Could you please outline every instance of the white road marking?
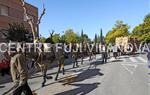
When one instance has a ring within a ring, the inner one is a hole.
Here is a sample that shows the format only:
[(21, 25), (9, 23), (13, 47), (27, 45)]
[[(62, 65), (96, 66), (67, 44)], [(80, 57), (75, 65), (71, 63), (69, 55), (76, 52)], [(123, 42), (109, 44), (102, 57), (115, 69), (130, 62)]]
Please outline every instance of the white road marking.
[(145, 58), (139, 57), (137, 58), (140, 59), (143, 63), (147, 63), (147, 60), (143, 59)]
[(133, 74), (134, 73), (125, 66), (123, 66), (132, 76)]
[(138, 66), (135, 64), (121, 64), (127, 66), (131, 66), (135, 68)]
[[(134, 64), (121, 64), (132, 76), (134, 72), (138, 65)], [(134, 67), (134, 70), (133, 71), (128, 68), (129, 67)]]
[(138, 60), (136, 58), (132, 57), (128, 58), (133, 62), (136, 62), (137, 64)]
[(129, 62), (133, 64), (139, 64), (146, 65), (147, 64), (147, 60), (141, 57), (131, 57), (124, 59), (124, 62)]

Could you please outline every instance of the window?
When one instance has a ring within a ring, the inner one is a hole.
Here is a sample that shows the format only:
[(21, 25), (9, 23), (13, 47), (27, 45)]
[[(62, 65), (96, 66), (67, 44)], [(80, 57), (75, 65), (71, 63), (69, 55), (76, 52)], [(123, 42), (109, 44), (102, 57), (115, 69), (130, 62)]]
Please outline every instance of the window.
[[(1, 29), (0, 36), (2, 39), (6, 39), (7, 31), (0, 28)], [(5, 32), (5, 36), (4, 34)]]
[(29, 15), (29, 17), (32, 21), (33, 23), (34, 21), (34, 17), (31, 15)]
[(1, 5), (0, 6), (0, 15), (7, 16), (8, 16), (8, 15), (9, 11), (8, 13), (9, 9), (7, 6)]
[(6, 36), (3, 34), (1, 34), (2, 38), (5, 39), (6, 39)]
[(24, 21), (27, 21), (27, 19), (25, 15), (23, 13)]

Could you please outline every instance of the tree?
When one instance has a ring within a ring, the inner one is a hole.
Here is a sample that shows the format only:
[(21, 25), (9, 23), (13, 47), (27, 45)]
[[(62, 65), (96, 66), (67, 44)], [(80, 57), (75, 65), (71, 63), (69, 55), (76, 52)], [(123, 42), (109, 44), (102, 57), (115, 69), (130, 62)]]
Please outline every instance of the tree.
[(101, 28), (100, 35), (98, 38), (100, 43), (103, 44), (104, 42), (104, 38), (103, 33)]
[[(9, 28), (5, 30), (7, 31), (6, 35), (4, 32), (4, 36), (5, 35), (7, 40), (10, 41), (14, 41), (17, 42), (15, 41), (20, 42), (24, 42), (22, 41), (29, 42), (30, 41), (29, 37), (30, 33), (24, 26), (25, 25), (21, 24), (13, 23), (14, 24), (9, 24)], [(27, 36), (28, 34), (28, 38)]]
[(91, 42), (91, 40), (88, 36), (87, 34), (83, 34), (83, 41), (86, 42)]
[(77, 37), (78, 39), (78, 35), (72, 30), (74, 29), (70, 29), (66, 30), (64, 35), (64, 39), (66, 43), (76, 43), (78, 41)]
[(52, 41), (55, 43), (59, 43), (61, 40), (60, 34), (54, 34), (52, 37)]
[(97, 34), (95, 34), (94, 42), (97, 43)]
[(105, 40), (107, 44), (111, 43), (115, 43), (115, 39), (118, 37), (124, 36), (128, 36), (129, 34), (129, 29), (130, 27), (126, 24), (123, 23), (123, 21), (117, 21), (115, 25), (112, 29), (112, 30), (109, 31), (106, 35), (106, 36)]
[(43, 44), (46, 40), (46, 38), (45, 37), (41, 37), (39, 40), (40, 43), (41, 41)]
[(91, 42), (91, 40), (86, 33), (85, 35), (82, 28), (81, 33), (82, 34), (78, 35), (77, 36), (78, 43), (82, 43), (83, 45), (83, 42)]
[(55, 31), (53, 29), (51, 33), (50, 31), (50, 36), (44, 41), (47, 43), (52, 43), (52, 44), (61, 42), (61, 38), (60, 34), (55, 34)]
[(135, 38), (143, 42), (149, 42), (150, 40), (150, 13), (147, 15), (146, 15), (144, 19), (142, 24), (140, 24), (133, 29), (131, 36), (133, 38)]
[(38, 33), (37, 35), (38, 31), (38, 27), (41, 22), (42, 17), (44, 16), (45, 12), (46, 11), (45, 6), (42, 0), (43, 6), (43, 10), (39, 18), (38, 17), (38, 21), (35, 23), (34, 24), (31, 18), (30, 18), (27, 12), (27, 9), (25, 5), (25, 3), (26, 5), (25, 0), (20, 0), (20, 2), (21, 2), (24, 13), (24, 17), (26, 17), (28, 25), (29, 24), (30, 25), (32, 34), (33, 36), (33, 41), (34, 43), (37, 42), (38, 38)]
[(54, 43), (52, 39), (53, 36), (55, 31), (53, 29), (51, 33), (50, 31), (50, 36), (44, 41), (47, 43), (55, 44)]
[(81, 35), (81, 43), (85, 42), (84, 41), (83, 34), (84, 36), (83, 30), (82, 28)]
[(146, 15), (144, 19), (144, 22), (149, 23), (150, 21), (150, 13)]

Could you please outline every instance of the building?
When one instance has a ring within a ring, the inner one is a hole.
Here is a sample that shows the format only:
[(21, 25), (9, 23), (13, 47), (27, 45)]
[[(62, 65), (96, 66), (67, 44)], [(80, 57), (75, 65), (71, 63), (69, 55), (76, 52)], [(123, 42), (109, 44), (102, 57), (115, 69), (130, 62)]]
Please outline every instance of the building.
[[(25, 27), (30, 31), (31, 31), (31, 29), (29, 25), (26, 21), (27, 20), (24, 15), (24, 10), (23, 12), (22, 4), (20, 0), (0, 0), (0, 30), (7, 29), (9, 25), (9, 23), (24, 23)], [(38, 8), (30, 4), (26, 3), (27, 12), (30, 18), (32, 19), (34, 23), (36, 23), (38, 19)], [(5, 38), (2, 32), (6, 32), (4, 31), (0, 31), (0, 42), (5, 41)]]
[(121, 47), (120, 46), (123, 48), (120, 48), (126, 52), (127, 47), (128, 49), (129, 37), (117, 37), (115, 42), (117, 46)]
[[(136, 52), (137, 52), (137, 48), (135, 47), (139, 47), (140, 43), (140, 41), (134, 38), (128, 37), (117, 37), (115, 41), (115, 44), (118, 46), (123, 50), (125, 51), (123, 52), (127, 52), (127, 50), (130, 44), (131, 46), (132, 44), (133, 50), (131, 51)], [(121, 48), (121, 47), (122, 47), (123, 48)]]

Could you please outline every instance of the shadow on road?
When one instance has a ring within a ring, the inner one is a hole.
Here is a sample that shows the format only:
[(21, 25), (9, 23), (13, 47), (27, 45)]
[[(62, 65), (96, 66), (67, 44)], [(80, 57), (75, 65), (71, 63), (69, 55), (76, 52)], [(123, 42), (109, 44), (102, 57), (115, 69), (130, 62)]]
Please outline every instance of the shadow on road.
[[(71, 85), (71, 83), (79, 82), (84, 81), (84, 80), (93, 78), (98, 75), (99, 76), (103, 76), (104, 74), (100, 72), (100, 69), (87, 69), (83, 71), (78, 74), (76, 74), (69, 76), (65, 76), (57, 80), (60, 80), (57, 82), (64, 83), (65, 83), (67, 79), (68, 80), (70, 77), (72, 78), (73, 80), (71, 81), (69, 81), (65, 84)], [(71, 76), (75, 76), (73, 77), (72, 77)]]
[[(94, 83), (94, 84), (73, 84), (74, 82), (80, 82), (90, 78), (89, 79), (95, 77), (96, 76), (99, 75), (99, 76), (103, 76), (104, 74), (100, 72), (100, 69), (86, 69), (86, 70), (79, 70), (78, 72), (81, 72), (82, 71), (82, 73), (79, 73), (73, 82), (69, 83), (69, 85), (72, 85), (72, 86), (79, 86), (79, 88), (74, 90), (73, 91), (77, 91), (77, 92), (75, 92), (75, 94), (74, 94), (74, 92), (72, 92), (72, 91), (70, 92), (70, 91), (69, 92), (63, 92), (64, 93), (58, 94), (58, 95), (76, 95), (76, 93), (79, 93), (80, 92), (80, 89), (83, 89), (83, 90), (81, 90), (81, 91), (83, 91), (83, 94), (80, 94), (80, 95), (84, 95), (84, 93), (87, 93), (93, 90), (94, 89), (96, 88), (99, 83)], [(56, 82), (50, 83), (45, 85), (45, 87), (60, 82), (63, 83), (64, 81), (58, 81), (58, 82), (56, 81)], [(36, 91), (41, 88), (36, 89), (36, 90), (33, 91)], [(73, 94), (70, 94), (70, 93), (73, 93)], [(77, 71), (76, 71), (77, 72)], [(84, 90), (85, 90), (85, 91)]]
[(112, 61), (110, 62), (123, 62), (123, 60), (117, 59)]
[(12, 82), (11, 76), (8, 77), (10, 78), (7, 78), (0, 80), (0, 85), (10, 82)]
[(100, 83), (99, 83), (94, 83), (90, 84), (71, 84), (74, 86), (79, 87), (68, 91), (65, 91), (54, 95), (85, 95), (90, 92), (97, 88), (99, 84), (100, 86)]
[[(90, 62), (90, 67), (89, 68), (93, 66), (95, 67), (95, 70), (98, 65), (102, 65), (102, 61), (98, 60), (95, 61), (91, 62)], [(40, 74), (34, 74), (29, 78), (31, 79), (41, 77), (43, 76)], [(65, 68), (65, 72), (74, 72), (75, 71), (76, 73), (76, 70), (71, 70), (74, 68), (71, 67), (66, 69)], [(47, 74), (49, 77), (49, 75), (53, 75), (57, 73), (57, 71)], [(85, 66), (89, 65), (89, 64), (84, 64)], [(66, 66), (66, 65), (65, 64), (65, 66)], [(83, 68), (83, 65), (82, 66)], [(62, 72), (61, 71), (61, 73), (62, 73)]]
[(89, 68), (94, 67), (96, 69), (98, 65), (100, 65), (105, 64), (101, 61), (99, 60), (95, 60), (97, 61), (90, 62)]
[(6, 86), (0, 86), (0, 88), (4, 88)]
[[(44, 87), (44, 88), (48, 86), (59, 82), (51, 82), (53, 83), (46, 84)], [(40, 87), (38, 88), (33, 90), (34, 92), (40, 90), (42, 88)]]
[(74, 82), (77, 82), (84, 81), (84, 80), (92, 78), (98, 75), (101, 76), (105, 75), (99, 71), (101, 70), (99, 69), (88, 69), (84, 71), (78, 75), (77, 76), (77, 77)]

